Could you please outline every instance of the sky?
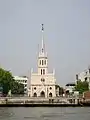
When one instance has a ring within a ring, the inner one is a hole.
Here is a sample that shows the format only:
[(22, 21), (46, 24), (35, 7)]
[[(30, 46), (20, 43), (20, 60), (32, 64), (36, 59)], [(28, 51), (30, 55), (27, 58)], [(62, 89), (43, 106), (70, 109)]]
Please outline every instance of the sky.
[(86, 69), (90, 64), (90, 0), (0, 0), (0, 66), (7, 70), (10, 70), (13, 74), (14, 75), (26, 75), (30, 77), (30, 71), (32, 67), (36, 73), (37, 69), (37, 64), (38, 48), (38, 44), (41, 45), (41, 35), (42, 37), (41, 29), (41, 25), (43, 22), (44, 26), (44, 39), (46, 46), (46, 51), (48, 52), (49, 66), (49, 71), (52, 72), (52, 69), (55, 68), (56, 72), (55, 76), (58, 84), (62, 85), (63, 86), (69, 82), (71, 82), (75, 81), (75, 75), (80, 72), (81, 72)]

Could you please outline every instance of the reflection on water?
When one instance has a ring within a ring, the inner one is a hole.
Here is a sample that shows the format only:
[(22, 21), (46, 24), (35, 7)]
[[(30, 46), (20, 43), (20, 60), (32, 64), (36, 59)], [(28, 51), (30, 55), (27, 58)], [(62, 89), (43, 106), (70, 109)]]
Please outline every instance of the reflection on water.
[(55, 107), (49, 108), (51, 107), (47, 108), (49, 107), (35, 107), (37, 108), (33, 107), (15, 107), (17, 108), (13, 107), (11, 108), (9, 107), (0, 107), (0, 120), (77, 120), (75, 119), (80, 120), (90, 120), (90, 108), (88, 107), (84, 107), (86, 108), (82, 107), (81, 108), (79, 107), (66, 107), (68, 108), (62, 107)]

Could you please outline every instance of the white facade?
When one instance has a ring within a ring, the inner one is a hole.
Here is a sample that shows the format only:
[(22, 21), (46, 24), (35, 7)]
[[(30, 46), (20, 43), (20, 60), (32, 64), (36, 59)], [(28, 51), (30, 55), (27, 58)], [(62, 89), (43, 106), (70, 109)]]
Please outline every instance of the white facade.
[(89, 90), (90, 88), (90, 68), (86, 69), (88, 70), (85, 70), (82, 72), (76, 75), (76, 80), (79, 81), (77, 80), (86, 81), (89, 83)]
[(51, 97), (55, 97), (56, 95), (55, 88), (56, 80), (54, 76), (55, 72), (53, 70), (53, 73), (49, 73), (48, 70), (48, 57), (46, 52), (45, 49), (43, 37), (43, 25), (42, 27), (42, 46), (38, 56), (38, 59), (37, 63), (38, 69), (37, 73), (34, 73), (32, 69), (31, 72), (31, 77), (30, 88), (28, 96), (35, 97), (44, 97), (46, 98)]
[(70, 93), (72, 93), (73, 92), (75, 87), (75, 83), (68, 83), (67, 85), (66, 83), (65, 89), (66, 93), (68, 91)]
[(28, 87), (27, 88), (28, 78), (25, 76), (14, 76), (14, 80), (18, 82), (19, 83), (23, 84), (24, 86), (24, 93), (27, 93)]

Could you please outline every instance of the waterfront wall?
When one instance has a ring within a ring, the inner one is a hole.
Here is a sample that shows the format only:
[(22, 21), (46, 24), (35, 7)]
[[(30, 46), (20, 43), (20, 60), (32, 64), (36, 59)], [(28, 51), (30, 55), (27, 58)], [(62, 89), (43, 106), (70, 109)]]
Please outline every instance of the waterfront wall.
[(50, 103), (55, 104), (78, 104), (77, 99), (73, 98), (61, 98), (63, 97), (59, 98), (30, 98), (26, 97), (28, 98), (24, 97), (19, 97), (21, 98), (15, 97), (16, 98), (10, 97), (5, 97), (7, 98), (0, 99), (0, 104), (17, 104), (15, 103), (20, 104), (52, 104)]

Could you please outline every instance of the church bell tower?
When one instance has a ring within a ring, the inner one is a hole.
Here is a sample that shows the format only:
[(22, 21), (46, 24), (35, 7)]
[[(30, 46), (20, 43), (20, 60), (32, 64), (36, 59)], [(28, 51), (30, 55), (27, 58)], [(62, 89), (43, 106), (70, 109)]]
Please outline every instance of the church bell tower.
[(42, 43), (41, 48), (39, 52), (38, 59), (38, 74), (44, 76), (42, 75), (46, 75), (48, 72), (48, 61), (47, 54), (45, 50), (44, 37), (44, 25), (42, 23)]

